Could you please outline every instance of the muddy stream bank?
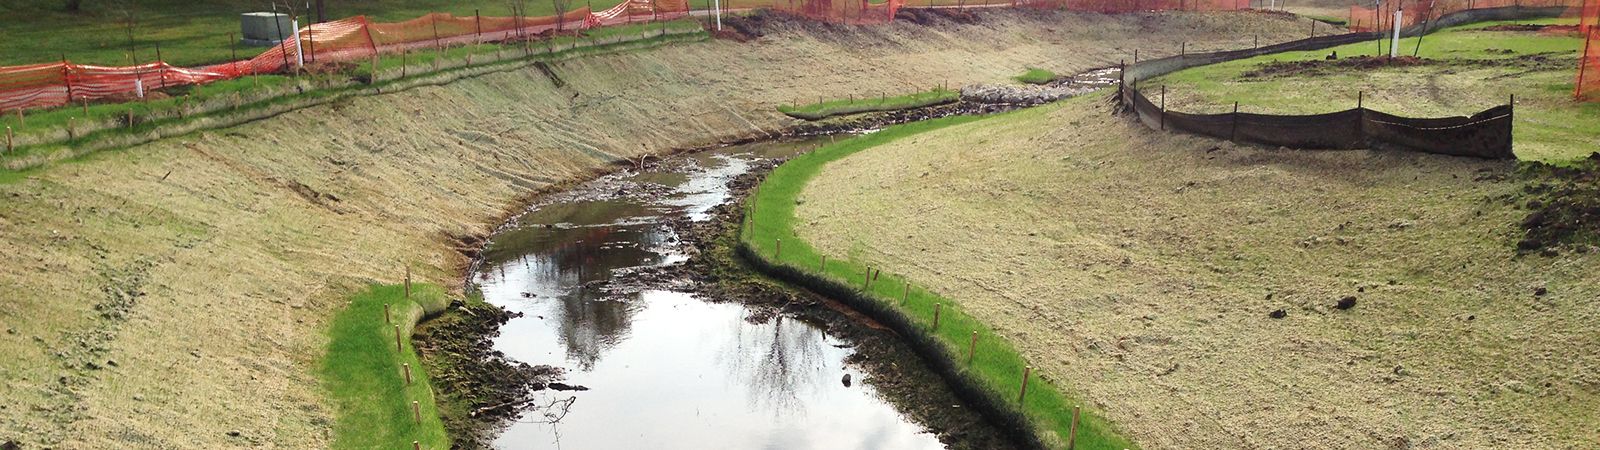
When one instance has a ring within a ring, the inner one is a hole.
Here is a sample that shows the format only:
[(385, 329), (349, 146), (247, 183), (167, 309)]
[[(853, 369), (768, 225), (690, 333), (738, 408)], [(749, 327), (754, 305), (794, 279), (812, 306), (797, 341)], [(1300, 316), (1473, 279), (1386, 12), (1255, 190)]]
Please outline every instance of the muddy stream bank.
[(737, 220), (729, 206), (756, 177), (783, 160), (829, 141), (826, 136), (744, 144), (677, 156), (607, 175), (544, 198), (492, 235), (472, 276), (485, 301), (506, 311), (507, 319), (492, 342), (493, 354), (558, 376), (543, 378), (501, 431), (487, 440), (494, 449), (581, 448), (882, 448), (886, 449), (1011, 448), (1010, 440), (986, 426), (982, 418), (970, 412), (888, 332), (837, 305), (729, 270), (731, 252), (717, 250), (718, 242)]

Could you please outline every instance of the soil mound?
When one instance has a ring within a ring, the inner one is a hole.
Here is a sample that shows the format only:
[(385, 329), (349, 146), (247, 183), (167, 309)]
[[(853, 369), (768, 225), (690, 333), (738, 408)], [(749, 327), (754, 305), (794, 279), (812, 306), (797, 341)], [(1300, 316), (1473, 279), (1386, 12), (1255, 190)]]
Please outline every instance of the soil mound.
[(1531, 211), (1521, 224), (1525, 237), (1517, 243), (1518, 250), (1525, 253), (1539, 252), (1551, 256), (1566, 248), (1581, 252), (1587, 251), (1590, 246), (1600, 245), (1600, 151), (1570, 167), (1559, 167), (1540, 164), (1531, 166), (1525, 171), (1537, 176), (1547, 174), (1543, 182), (1530, 184), (1524, 187), (1525, 207)]

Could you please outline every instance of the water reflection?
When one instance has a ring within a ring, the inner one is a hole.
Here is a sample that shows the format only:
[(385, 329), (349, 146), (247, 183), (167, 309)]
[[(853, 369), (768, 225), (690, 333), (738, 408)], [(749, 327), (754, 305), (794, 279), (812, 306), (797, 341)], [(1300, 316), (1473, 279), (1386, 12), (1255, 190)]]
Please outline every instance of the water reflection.
[(813, 144), (767, 144), (689, 155), (680, 174), (617, 175), (596, 181), (594, 192), (621, 192), (645, 182), (671, 186), (669, 194), (633, 201), (627, 196), (599, 195), (541, 206), (520, 218), (518, 226), (495, 234), (477, 279), (487, 301), (525, 315), (504, 325), (494, 347), (520, 362), (568, 367), (568, 383), (589, 387), (588, 391), (544, 392), (540, 402), (565, 405), (559, 421), (543, 415), (552, 408), (532, 410), (493, 443), (501, 449), (730, 448), (801, 449), (844, 448), (940, 448), (936, 439), (905, 420), (864, 385), (844, 386), (838, 378), (852, 371), (842, 363), (851, 351), (830, 345), (821, 330), (791, 318), (756, 316), (740, 305), (706, 303), (688, 294), (656, 290), (619, 294), (605, 285), (631, 268), (666, 264), (684, 257), (674, 250), (678, 237), (660, 222), (673, 217), (704, 220), (710, 209), (730, 198), (725, 184), (749, 168), (751, 155), (785, 157)]

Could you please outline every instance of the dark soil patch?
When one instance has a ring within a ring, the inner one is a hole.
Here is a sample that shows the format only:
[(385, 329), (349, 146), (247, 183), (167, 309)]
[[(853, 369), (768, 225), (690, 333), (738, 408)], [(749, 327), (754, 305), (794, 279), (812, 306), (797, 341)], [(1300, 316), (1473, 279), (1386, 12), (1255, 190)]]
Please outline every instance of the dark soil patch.
[(1582, 252), (1600, 244), (1600, 151), (1568, 167), (1559, 167), (1536, 163), (1524, 164), (1522, 173), (1533, 180), (1525, 185), (1522, 197), (1507, 200), (1515, 204), (1519, 203), (1530, 212), (1520, 225), (1526, 236), (1516, 244), (1520, 254), (1528, 254), (1536, 252), (1546, 255), (1556, 254), (1563, 249)]
[(981, 17), (964, 9), (954, 8), (938, 8), (930, 10), (936, 15), (960, 24), (978, 24), (982, 22)]
[[(1256, 69), (1242, 73), (1238, 78), (1242, 80), (1329, 76), (1338, 74), (1368, 71), (1396, 67), (1438, 66), (1450, 69), (1461, 68), (1505, 67), (1526, 69), (1531, 71), (1554, 70), (1570, 70), (1576, 58), (1558, 57), (1552, 52), (1526, 55), (1510, 58), (1486, 59), (1434, 59), (1405, 56), (1394, 57), (1382, 56), (1359, 56), (1339, 59), (1296, 61), (1277, 61), (1260, 64)], [(1490, 53), (1499, 53), (1491, 49)]]
[(498, 335), (500, 326), (515, 316), (479, 299), (453, 302), (445, 314), (419, 324), (415, 337), (416, 346), (440, 397), (439, 409), (446, 431), (456, 438), (456, 449), (487, 449), (486, 433), (515, 418), (530, 407), (533, 393), (544, 389), (562, 378), (562, 369), (549, 366), (534, 366), (509, 360), (500, 352), (493, 350), (493, 338)]
[(1481, 31), (1508, 31), (1512, 32), (1519, 31), (1540, 31), (1547, 27), (1547, 25), (1515, 24), (1501, 24), (1482, 28)]

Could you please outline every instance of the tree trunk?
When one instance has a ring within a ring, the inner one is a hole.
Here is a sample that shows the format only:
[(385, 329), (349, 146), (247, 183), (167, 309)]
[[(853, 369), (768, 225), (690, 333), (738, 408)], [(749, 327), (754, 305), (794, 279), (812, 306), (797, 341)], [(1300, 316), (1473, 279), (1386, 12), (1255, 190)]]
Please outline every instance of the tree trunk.
[(316, 7), (317, 23), (325, 23), (327, 22), (325, 10), (325, 0), (316, 0), (315, 5)]

